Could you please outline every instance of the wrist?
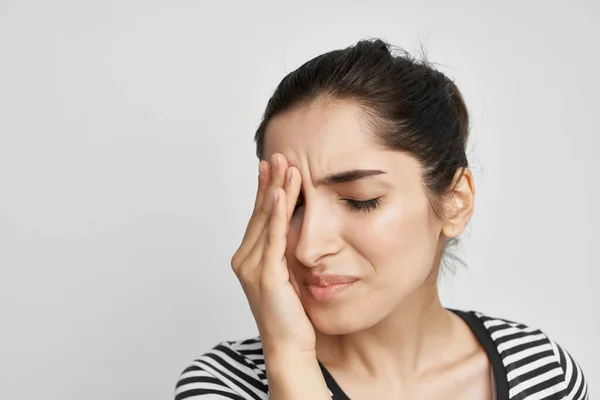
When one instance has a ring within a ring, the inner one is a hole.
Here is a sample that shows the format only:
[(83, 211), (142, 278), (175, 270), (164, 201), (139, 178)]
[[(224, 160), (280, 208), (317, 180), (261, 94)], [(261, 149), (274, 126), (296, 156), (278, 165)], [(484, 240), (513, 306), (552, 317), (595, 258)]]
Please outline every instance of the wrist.
[(304, 348), (300, 346), (290, 345), (268, 345), (263, 342), (263, 353), (266, 359), (270, 359), (279, 361), (282, 360), (291, 359), (300, 362), (310, 362), (317, 359), (316, 350), (315, 348)]
[(284, 351), (272, 352), (265, 356), (265, 364), (269, 388), (270, 400), (277, 400), (281, 399), (290, 400), (302, 400), (306, 399), (317, 400), (331, 400), (330, 393), (320, 368), (316, 354), (311, 355), (306, 352), (298, 352), (287, 349)]
[(289, 368), (297, 368), (302, 367), (311, 368), (318, 367), (318, 361), (315, 353), (292, 351), (288, 349), (283, 349), (267, 351), (263, 350), (265, 361), (265, 365), (268, 371), (271, 370), (279, 372), (282, 371), (289, 371)]

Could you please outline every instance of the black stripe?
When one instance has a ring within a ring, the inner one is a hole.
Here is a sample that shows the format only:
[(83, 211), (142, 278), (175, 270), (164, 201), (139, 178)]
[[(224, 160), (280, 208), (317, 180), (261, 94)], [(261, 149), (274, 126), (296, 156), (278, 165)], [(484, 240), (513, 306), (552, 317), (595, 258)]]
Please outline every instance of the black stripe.
[[(502, 351), (500, 354), (503, 360), (509, 356), (517, 354), (523, 351), (529, 350), (539, 346), (546, 345), (550, 346), (550, 341), (546, 338), (545, 338), (534, 341), (517, 345), (508, 349)], [(553, 354), (551, 347), (546, 350)], [(543, 352), (545, 350), (538, 350), (539, 352)], [(538, 352), (533, 354), (539, 354)]]
[(565, 373), (566, 373), (567, 366), (566, 362), (567, 362), (563, 351), (561, 347), (557, 344), (555, 343), (557, 350), (559, 354), (559, 361), (562, 368)]
[(260, 355), (264, 356), (262, 347), (255, 349), (235, 349), (238, 351), (242, 354), (247, 355)]
[(515, 333), (503, 336), (495, 339), (494, 341), (496, 342), (497, 346), (504, 343), (512, 340), (515, 339), (526, 337), (534, 335), (538, 335), (542, 333), (541, 331), (537, 330), (532, 332), (519, 331)]
[(322, 363), (318, 359), (318, 363), (321, 369), (323, 376), (328, 387), (332, 394), (332, 400), (350, 400), (349, 398), (343, 391)]
[(564, 400), (565, 398), (565, 394), (564, 390), (561, 390), (544, 398), (543, 400)]
[(235, 342), (233, 343), (238, 343), (241, 345), (255, 344), (261, 342), (261, 338), (259, 337), (253, 337), (255, 338), (251, 338), (243, 340), (240, 342)]
[(584, 391), (582, 394), (581, 400), (582, 399), (588, 399), (588, 388), (585, 384), (583, 381), (581, 386)]
[[(510, 387), (514, 387), (519, 383), (528, 381), (532, 379), (545, 373), (555, 369), (560, 368), (558, 363), (554, 362), (551, 362), (547, 364), (530, 371), (521, 375), (510, 380)], [(561, 373), (561, 379), (564, 380), (564, 375), (563, 377)]]
[[(181, 386), (192, 383), (209, 383), (217, 385), (223, 386), (223, 382), (220, 380), (212, 376), (196, 376), (198, 377), (191, 376), (193, 377), (189, 377), (182, 379), (179, 380), (176, 386), (177, 389)], [(208, 373), (209, 372), (205, 371), (204, 372), (208, 374)]]
[[(567, 389), (567, 393), (571, 393), (573, 390), (575, 386), (575, 384), (579, 375), (579, 372), (576, 365), (573, 361), (573, 360), (570, 356), (566, 351), (567, 350), (563, 350), (564, 353), (568, 363), (570, 363), (572, 367), (572, 373), (570, 381), (568, 383)], [(575, 399), (578, 397), (574, 397)]]
[(518, 330), (524, 330), (529, 329), (529, 327), (525, 325), (519, 324), (508, 324), (504, 322), (500, 324), (496, 324), (489, 327), (483, 326), (487, 329), (486, 330), (490, 332), (490, 334), (505, 330), (511, 329)]
[[(181, 375), (182, 375), (188, 372), (195, 371), (203, 371), (203, 369), (195, 365), (190, 365), (183, 371)], [(199, 362), (199, 360), (194, 360), (194, 362)]]

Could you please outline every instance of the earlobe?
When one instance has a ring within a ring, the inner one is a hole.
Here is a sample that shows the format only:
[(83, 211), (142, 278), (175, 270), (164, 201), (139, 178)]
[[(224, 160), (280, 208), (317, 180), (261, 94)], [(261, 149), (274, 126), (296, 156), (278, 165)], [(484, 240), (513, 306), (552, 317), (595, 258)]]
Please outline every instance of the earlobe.
[(449, 238), (455, 238), (463, 231), (468, 224), (474, 211), (474, 204), (475, 190), (473, 177), (470, 171), (465, 168), (461, 177), (461, 169), (455, 175), (455, 179), (460, 179), (457, 184), (452, 184), (456, 186), (448, 197), (448, 201), (446, 209), (447, 213), (443, 226), (443, 234)]

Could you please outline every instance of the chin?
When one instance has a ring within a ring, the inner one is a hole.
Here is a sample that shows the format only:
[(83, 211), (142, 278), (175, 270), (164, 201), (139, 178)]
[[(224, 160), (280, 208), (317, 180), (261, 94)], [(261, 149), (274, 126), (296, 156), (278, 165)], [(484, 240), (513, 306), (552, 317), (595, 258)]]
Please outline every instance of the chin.
[(338, 310), (330, 309), (332, 310), (312, 310), (308, 312), (309, 317), (314, 328), (318, 331), (326, 335), (340, 335), (354, 333), (366, 329), (370, 326), (367, 322), (354, 313), (351, 315)]

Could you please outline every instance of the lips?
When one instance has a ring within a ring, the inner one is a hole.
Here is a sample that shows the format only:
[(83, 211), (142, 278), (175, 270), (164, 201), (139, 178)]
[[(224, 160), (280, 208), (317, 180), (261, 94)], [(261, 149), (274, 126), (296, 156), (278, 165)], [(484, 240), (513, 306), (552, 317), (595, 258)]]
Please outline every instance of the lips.
[(309, 285), (321, 287), (326, 287), (334, 285), (341, 285), (354, 282), (354, 281), (359, 280), (355, 277), (344, 275), (313, 275), (308, 277), (305, 281), (306, 284)]
[(332, 300), (354, 284), (358, 279), (358, 278), (346, 275), (311, 275), (305, 281), (305, 287), (307, 291), (313, 299), (319, 302), (326, 302)]

